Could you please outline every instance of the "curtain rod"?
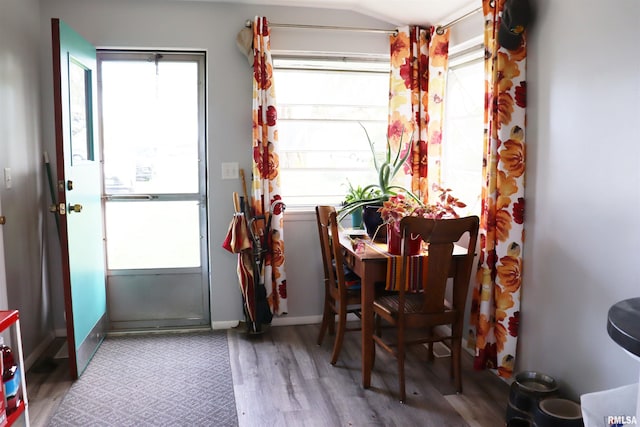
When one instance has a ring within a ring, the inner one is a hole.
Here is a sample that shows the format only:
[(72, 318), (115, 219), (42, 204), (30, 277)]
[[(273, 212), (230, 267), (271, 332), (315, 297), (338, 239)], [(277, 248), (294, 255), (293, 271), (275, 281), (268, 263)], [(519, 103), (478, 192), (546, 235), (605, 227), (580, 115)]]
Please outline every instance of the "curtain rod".
[(469, 12), (453, 20), (446, 24), (437, 26), (436, 29), (436, 33), (440, 35), (442, 35), (446, 29), (471, 16), (483, 10), (482, 6), (477, 8), (477, 9), (472, 10)]
[[(370, 33), (393, 34), (397, 34), (397, 30), (376, 29), (372, 28), (361, 28), (351, 27), (331, 26), (310, 25), (296, 24), (288, 24), (268, 23), (269, 27), (274, 28), (283, 28), (306, 29), (331, 30), (343, 31), (360, 32)], [(252, 20), (246, 20), (245, 26), (250, 28), (253, 22)]]
[[(346, 27), (336, 26), (305, 25), (301, 24), (287, 24), (269, 23), (269, 26), (273, 28), (283, 28), (306, 29), (331, 30), (372, 33), (393, 34), (393, 35), (397, 34), (397, 30), (391, 30), (367, 28)], [(436, 32), (440, 35), (448, 28), (469, 17), (483, 10), (481, 6), (443, 25), (436, 26)], [(249, 28), (252, 26), (253, 20), (247, 20), (244, 25)]]

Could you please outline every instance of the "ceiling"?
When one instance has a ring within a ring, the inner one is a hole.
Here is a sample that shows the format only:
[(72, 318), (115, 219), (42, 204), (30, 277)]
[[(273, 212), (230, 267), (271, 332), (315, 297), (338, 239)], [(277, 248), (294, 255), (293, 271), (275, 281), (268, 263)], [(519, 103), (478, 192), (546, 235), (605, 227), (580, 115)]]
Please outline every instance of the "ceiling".
[[(314, 7), (351, 10), (388, 22), (395, 25), (410, 24), (430, 25), (445, 24), (481, 6), (481, 0), (235, 0), (236, 3), (281, 6)], [(208, 1), (222, 1), (226, 2), (230, 0), (204, 0)]]

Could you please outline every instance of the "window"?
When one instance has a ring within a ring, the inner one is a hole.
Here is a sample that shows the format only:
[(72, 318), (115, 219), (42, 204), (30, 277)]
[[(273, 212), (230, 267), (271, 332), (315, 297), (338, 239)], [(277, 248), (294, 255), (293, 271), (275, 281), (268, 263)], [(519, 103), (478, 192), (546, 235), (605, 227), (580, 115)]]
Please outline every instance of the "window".
[[(388, 114), (389, 59), (373, 61), (343, 58), (330, 59), (275, 57), (274, 71), (278, 109), (278, 124), (280, 148), (281, 190), (288, 207), (299, 208), (311, 207), (319, 203), (337, 205), (344, 200), (349, 182), (355, 186), (378, 182), (366, 137), (359, 123), (366, 127), (379, 155), (383, 154), (385, 148)], [(483, 47), (479, 46), (459, 53), (452, 53), (448, 74), (443, 135), (444, 141), (442, 167), (443, 186), (453, 189), (453, 195), (466, 203), (468, 208), (460, 214), (479, 214), (482, 179), (483, 122), (484, 114), (484, 80)]]
[(385, 60), (292, 58), (274, 58), (274, 75), (278, 108), (278, 128), (280, 147), (281, 189), (288, 208), (303, 208), (323, 204), (339, 205), (345, 198), (349, 182), (355, 186), (377, 182), (371, 151), (361, 124), (366, 128), (378, 151), (385, 152), (388, 111), (389, 61)]
[(479, 215), (482, 184), (482, 171), (484, 120), (484, 79), (483, 46), (461, 52), (460, 54), (451, 54), (447, 79), (443, 136), (442, 171), (443, 187), (453, 189), (452, 194), (467, 204), (467, 209), (459, 212), (463, 215)]

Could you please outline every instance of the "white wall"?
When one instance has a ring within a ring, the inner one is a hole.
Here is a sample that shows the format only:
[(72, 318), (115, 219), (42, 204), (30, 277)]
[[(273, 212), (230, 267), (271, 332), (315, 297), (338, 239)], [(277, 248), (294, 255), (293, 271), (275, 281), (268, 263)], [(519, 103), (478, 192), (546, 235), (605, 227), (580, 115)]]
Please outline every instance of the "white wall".
[(637, 250), (640, 237), (640, 139), (637, 127), (640, 120), (640, 2), (633, 0), (598, 1), (594, 0), (537, 0), (537, 20), (531, 32), (528, 60), (527, 186), (526, 241), (524, 249), (524, 278), (518, 365), (520, 369), (540, 370), (560, 379), (566, 390), (575, 395), (636, 382), (639, 368), (608, 336), (606, 331), (607, 311), (611, 305), (623, 299), (640, 296), (640, 264)]
[(24, 350), (28, 353), (51, 337), (51, 325), (48, 289), (44, 264), (43, 227), (47, 194), (44, 189), (43, 167), (41, 151), (39, 79), (40, 9), (39, 0), (1, 0), (0, 5), (0, 171), (10, 167), (12, 178), (12, 187), (7, 190), (1, 173), (0, 195), (2, 210), (7, 222), (2, 229), (6, 269), (6, 287), (0, 282), (0, 309), (20, 309)]

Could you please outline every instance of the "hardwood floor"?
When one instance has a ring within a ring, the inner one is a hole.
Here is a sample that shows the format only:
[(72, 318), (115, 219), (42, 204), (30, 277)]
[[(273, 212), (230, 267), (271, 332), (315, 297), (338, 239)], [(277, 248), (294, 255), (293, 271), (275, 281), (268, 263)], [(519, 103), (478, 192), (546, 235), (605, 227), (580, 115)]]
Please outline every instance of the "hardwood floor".
[[(449, 378), (449, 361), (446, 357), (427, 362), (426, 350), (416, 349), (409, 354), (406, 365), (407, 373), (407, 404), (401, 404), (398, 400), (396, 361), (382, 351), (377, 351), (371, 389), (364, 390), (360, 385), (360, 341), (358, 333), (347, 333), (341, 354), (335, 367), (329, 364), (333, 336), (327, 336), (322, 346), (315, 345), (319, 325), (307, 325), (272, 327), (260, 336), (247, 336), (242, 328), (228, 331), (229, 348), (239, 426), (406, 426), (499, 427), (504, 426), (505, 409), (508, 401), (508, 385), (490, 372), (473, 370), (471, 356), (465, 353), (463, 360), (463, 394), (456, 394)], [(54, 344), (27, 374), (30, 420), (33, 427), (45, 427), (71, 385), (66, 359), (53, 359), (53, 355), (64, 340)]]
[(43, 427), (47, 426), (51, 417), (52, 416), (72, 384), (70, 377), (68, 363), (68, 359), (54, 359), (57, 352), (66, 342), (66, 338), (56, 338), (41, 357), (31, 368), (26, 374), (27, 390), (27, 394), (29, 402), (29, 413), (30, 425), (33, 427)]
[(385, 352), (377, 350), (370, 390), (361, 388), (360, 352), (359, 333), (347, 333), (339, 359), (335, 366), (329, 365), (333, 337), (328, 336), (321, 347), (315, 344), (319, 325), (301, 326), (273, 327), (261, 336), (251, 337), (235, 330), (228, 335), (236, 401), (240, 426), (272, 425), (309, 426), (414, 426), (497, 427), (504, 426), (509, 389), (507, 384), (490, 372), (472, 370), (472, 356), (465, 353), (463, 364), (463, 394), (457, 395), (449, 375), (449, 358), (438, 358), (428, 363), (426, 349), (417, 346), (410, 354), (405, 365), (407, 381), (407, 404), (399, 403), (396, 360)]

